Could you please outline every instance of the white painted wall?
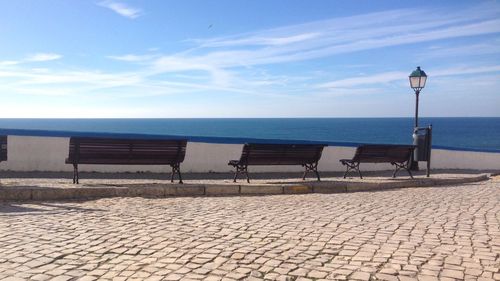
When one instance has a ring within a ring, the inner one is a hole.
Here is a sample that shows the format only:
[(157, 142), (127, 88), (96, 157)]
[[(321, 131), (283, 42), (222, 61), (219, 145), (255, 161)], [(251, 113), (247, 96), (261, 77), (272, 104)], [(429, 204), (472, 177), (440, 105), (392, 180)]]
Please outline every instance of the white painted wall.
[[(65, 160), (68, 154), (69, 146), (69, 138), (46, 137), (8, 136), (8, 161), (0, 163), (0, 170), (25, 171), (72, 171), (72, 165), (65, 164)], [(181, 165), (181, 172), (228, 172), (233, 170), (227, 163), (231, 160), (239, 159), (243, 144), (217, 144), (188, 142), (185, 161)], [(433, 149), (432, 154), (432, 169), (457, 169), (500, 170), (500, 153), (469, 152)], [(355, 148), (349, 147), (326, 147), (319, 164), (319, 171), (344, 171), (344, 167), (340, 164), (339, 159), (350, 158), (354, 155)], [(130, 165), (79, 165), (79, 171), (120, 172), (135, 172), (139, 171), (158, 172), (170, 171), (170, 167), (144, 165), (140, 166)], [(301, 166), (250, 166), (249, 170), (253, 172), (290, 171), (304, 171)], [(361, 164), (364, 171), (375, 170), (385, 170), (392, 169), (390, 164)]]
[(472, 152), (464, 151), (442, 150), (434, 149), (436, 150), (432, 150), (431, 168), (463, 169), (488, 170), (500, 170), (500, 153)]

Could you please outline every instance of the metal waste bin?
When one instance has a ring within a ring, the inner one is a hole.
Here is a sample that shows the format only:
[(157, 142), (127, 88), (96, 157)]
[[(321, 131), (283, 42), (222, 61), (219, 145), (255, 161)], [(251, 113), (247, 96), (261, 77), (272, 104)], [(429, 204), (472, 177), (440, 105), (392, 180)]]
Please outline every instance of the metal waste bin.
[(2, 161), (6, 161), (7, 159), (7, 136), (0, 136), (0, 162)]
[(429, 178), (430, 172), (431, 149), (432, 147), (432, 125), (428, 127), (419, 127), (415, 128), (413, 135), (413, 143), (415, 146), (414, 154), (413, 157), (414, 161), (427, 161), (427, 175)]

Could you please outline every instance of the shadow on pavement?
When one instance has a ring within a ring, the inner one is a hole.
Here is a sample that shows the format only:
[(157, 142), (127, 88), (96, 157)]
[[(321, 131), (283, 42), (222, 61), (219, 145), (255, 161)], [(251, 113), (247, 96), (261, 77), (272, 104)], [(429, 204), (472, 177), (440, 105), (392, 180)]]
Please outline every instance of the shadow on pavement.
[[(5, 214), (10, 214), (14, 213), (18, 214), (23, 213), (30, 213), (31, 216), (34, 213), (46, 214), (49, 213), (56, 213), (60, 211), (66, 211), (89, 212), (101, 212), (105, 211), (101, 209), (85, 208), (79, 207), (72, 205), (66, 203), (56, 204), (41, 202), (18, 203), (4, 202), (0, 202), (0, 215)], [(63, 204), (68, 204), (64, 206)]]

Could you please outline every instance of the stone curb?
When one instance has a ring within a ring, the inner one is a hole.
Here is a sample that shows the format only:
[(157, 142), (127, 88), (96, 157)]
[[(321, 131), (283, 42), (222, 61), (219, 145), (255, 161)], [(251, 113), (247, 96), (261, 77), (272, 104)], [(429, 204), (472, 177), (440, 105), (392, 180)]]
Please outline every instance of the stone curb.
[(358, 182), (338, 181), (316, 182), (243, 185), (197, 184), (154, 184), (146, 186), (129, 186), (77, 187), (66, 188), (34, 187), (0, 187), (0, 201), (20, 201), (69, 200), (77, 200), (114, 197), (155, 197), (159, 198), (181, 196), (219, 196), (297, 194), (316, 193), (338, 193), (385, 190), (397, 188), (420, 187), (427, 187), (470, 183), (488, 180), (490, 175), (481, 174), (476, 176), (470, 177), (448, 179), (428, 178), (389, 182)]

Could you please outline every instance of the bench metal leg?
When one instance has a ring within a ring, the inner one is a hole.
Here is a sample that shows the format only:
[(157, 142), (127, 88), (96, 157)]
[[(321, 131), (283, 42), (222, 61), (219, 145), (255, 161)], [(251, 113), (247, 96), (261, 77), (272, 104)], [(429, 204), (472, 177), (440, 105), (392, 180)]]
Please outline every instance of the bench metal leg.
[(413, 179), (413, 176), (410, 169), (408, 168), (406, 169), (412, 179)]
[(301, 165), (306, 168), (305, 169), (302, 180), (303, 179), (304, 181), (306, 177), (309, 172), (314, 172), (316, 176), (318, 181), (320, 181), (321, 180), (319, 174), (318, 169), (317, 171), (318, 162), (311, 164), (307, 164)]
[(400, 169), (398, 165), (394, 163), (391, 163), (396, 166), (395, 171), (393, 173), (392, 178), (395, 178), (397, 173), (399, 170)]
[(343, 176), (344, 180), (346, 178), (347, 174), (351, 171), (357, 171), (358, 174), (361, 180), (363, 178), (362, 175), (362, 174), (359, 168), (360, 163), (358, 162), (348, 162), (342, 161), (341, 163), (346, 166), (346, 170)]
[(172, 167), (171, 180), (172, 184), (174, 181), (174, 177), (177, 172), (179, 179), (179, 183), (182, 184), (183, 184), (182, 178), (180, 170), (180, 165), (178, 164), (174, 164), (170, 166)]
[(233, 180), (233, 182), (236, 182), (237, 179), (239, 174), (242, 173), (246, 175), (247, 183), (250, 183), (250, 180), (247, 167), (249, 167), (246, 165), (234, 165), (233, 167), (237, 168), (236, 169)]
[(413, 176), (410, 170), (410, 164), (408, 163), (404, 164), (398, 163), (393, 162), (392, 165), (396, 166), (396, 168), (394, 172), (392, 177), (395, 178), (397, 173), (401, 170), (404, 169), (408, 172), (411, 178), (413, 179)]
[[(235, 171), (234, 175), (233, 182), (236, 182), (238, 174), (238, 171)], [(236, 166), (235, 168), (237, 168)]]
[(73, 164), (74, 169), (73, 178), (73, 184), (79, 184), (79, 177), (78, 168), (78, 164)]

